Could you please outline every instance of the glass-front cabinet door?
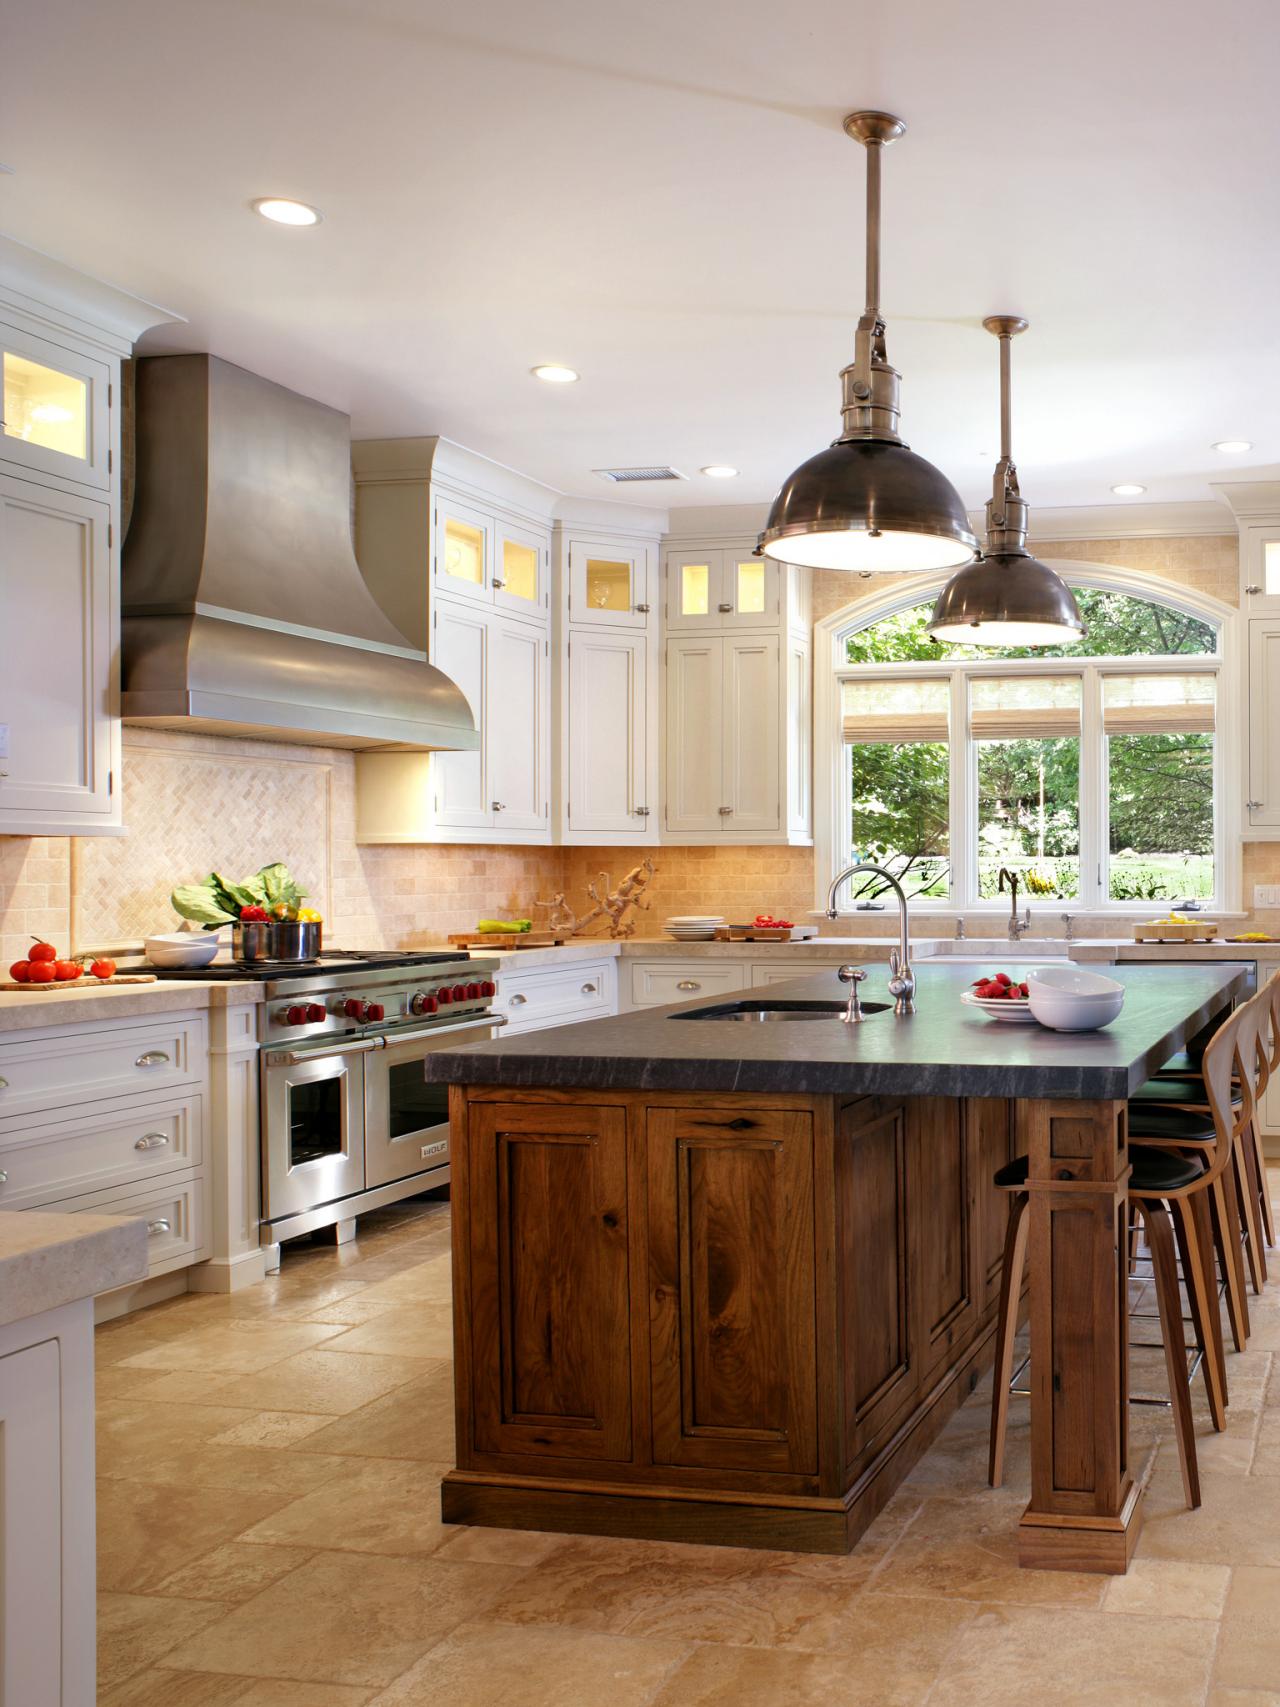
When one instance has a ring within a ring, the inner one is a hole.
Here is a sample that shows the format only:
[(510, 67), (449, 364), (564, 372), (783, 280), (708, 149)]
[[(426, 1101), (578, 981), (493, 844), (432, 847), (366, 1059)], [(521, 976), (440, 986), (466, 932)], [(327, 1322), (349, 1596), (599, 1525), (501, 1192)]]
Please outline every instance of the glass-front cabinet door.
[(101, 489), (109, 488), (111, 477), (109, 430), (109, 366), (20, 330), (0, 325), (0, 365), (3, 385), (0, 418), (0, 461), (17, 469), (42, 472)]
[(570, 621), (576, 625), (589, 623), (612, 627), (645, 628), (650, 615), (649, 552), (646, 547), (619, 546), (574, 539), (569, 544)]
[(492, 603), (491, 579), (494, 573), (494, 543), (492, 522), (484, 513), (460, 504), (453, 504), (441, 498), (433, 506), (435, 538), (432, 555), (433, 591), (484, 603)]
[(665, 576), (667, 629), (699, 629), (768, 627), (778, 622), (780, 604), (780, 566), (772, 560), (752, 555), (749, 550), (714, 549), (697, 552), (667, 553)]
[(516, 615), (545, 619), (549, 601), (549, 544), (546, 536), (535, 531), (499, 522), (496, 530), (495, 562), (492, 580), (494, 604)]

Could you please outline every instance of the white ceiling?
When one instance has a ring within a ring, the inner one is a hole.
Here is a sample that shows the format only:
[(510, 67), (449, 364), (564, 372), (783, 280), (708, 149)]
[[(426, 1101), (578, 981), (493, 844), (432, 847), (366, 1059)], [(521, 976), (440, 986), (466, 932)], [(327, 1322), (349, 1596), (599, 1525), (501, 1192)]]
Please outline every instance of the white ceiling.
[[(1020, 0), (787, 0), (648, 0), (644, 6), (600, 0), (113, 0), (0, 0), (6, 67), (0, 122), (0, 230), (185, 315), (190, 323), (149, 335), (144, 349), (208, 349), (351, 412), (357, 437), (439, 432), (570, 493), (606, 495), (593, 467), (669, 460), (692, 480), (619, 492), (661, 505), (760, 500), (838, 430), (838, 370), (849, 358), (862, 289), (862, 153), (840, 131), (842, 113), (863, 104), (899, 111), (910, 131), (886, 156), (885, 293), (890, 356), (903, 375), (904, 435), (980, 505), (997, 440), (995, 343), (978, 328), (984, 313), (1023, 312), (1033, 328), (1015, 347), (1015, 451), (1032, 506), (1110, 503), (1111, 482), (1142, 481), (1152, 501), (1206, 500), (1210, 481), (1280, 473), (1280, 341), (1275, 337), (1280, 40), (1273, 0)], [(246, 204), (267, 193), (313, 201), (326, 220), (308, 232), (269, 227)], [(580, 368), (580, 385), (547, 387), (527, 375), (539, 360)], [(1220, 437), (1252, 438), (1254, 452), (1228, 458), (1208, 448)], [(732, 484), (697, 475), (711, 461), (742, 469)]]

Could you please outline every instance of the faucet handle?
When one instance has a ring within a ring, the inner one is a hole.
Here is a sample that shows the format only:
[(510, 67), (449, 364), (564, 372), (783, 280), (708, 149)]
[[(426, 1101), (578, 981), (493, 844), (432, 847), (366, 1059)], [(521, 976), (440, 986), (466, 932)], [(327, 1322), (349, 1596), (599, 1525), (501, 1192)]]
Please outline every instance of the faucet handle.
[(866, 980), (867, 973), (864, 968), (846, 964), (839, 967), (837, 975), (840, 981), (857, 985)]

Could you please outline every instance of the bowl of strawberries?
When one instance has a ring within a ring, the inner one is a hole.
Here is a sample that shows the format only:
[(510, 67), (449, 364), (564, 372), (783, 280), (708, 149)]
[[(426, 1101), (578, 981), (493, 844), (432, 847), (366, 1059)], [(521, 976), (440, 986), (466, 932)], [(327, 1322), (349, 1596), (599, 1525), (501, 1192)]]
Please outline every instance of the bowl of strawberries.
[(963, 1004), (976, 1009), (988, 1017), (1005, 1023), (1024, 1024), (1036, 1024), (1036, 1020), (1030, 1009), (1028, 983), (1013, 978), (1002, 970), (976, 979), (969, 990), (963, 992), (960, 999)]

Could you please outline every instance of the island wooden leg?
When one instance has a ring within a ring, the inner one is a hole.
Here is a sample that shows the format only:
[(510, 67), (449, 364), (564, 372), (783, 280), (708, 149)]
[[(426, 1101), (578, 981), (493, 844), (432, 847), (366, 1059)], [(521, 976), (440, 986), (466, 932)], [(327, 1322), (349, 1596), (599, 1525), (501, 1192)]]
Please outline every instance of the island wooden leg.
[(1140, 1528), (1141, 1489), (1134, 1484), (1128, 1454), (1127, 1157), (1126, 1103), (1028, 1099), (1016, 1105), (1020, 1147), (1029, 1157), (1031, 1329), (1032, 1496), (1019, 1529), (1019, 1563), (1031, 1567), (1124, 1574)]

